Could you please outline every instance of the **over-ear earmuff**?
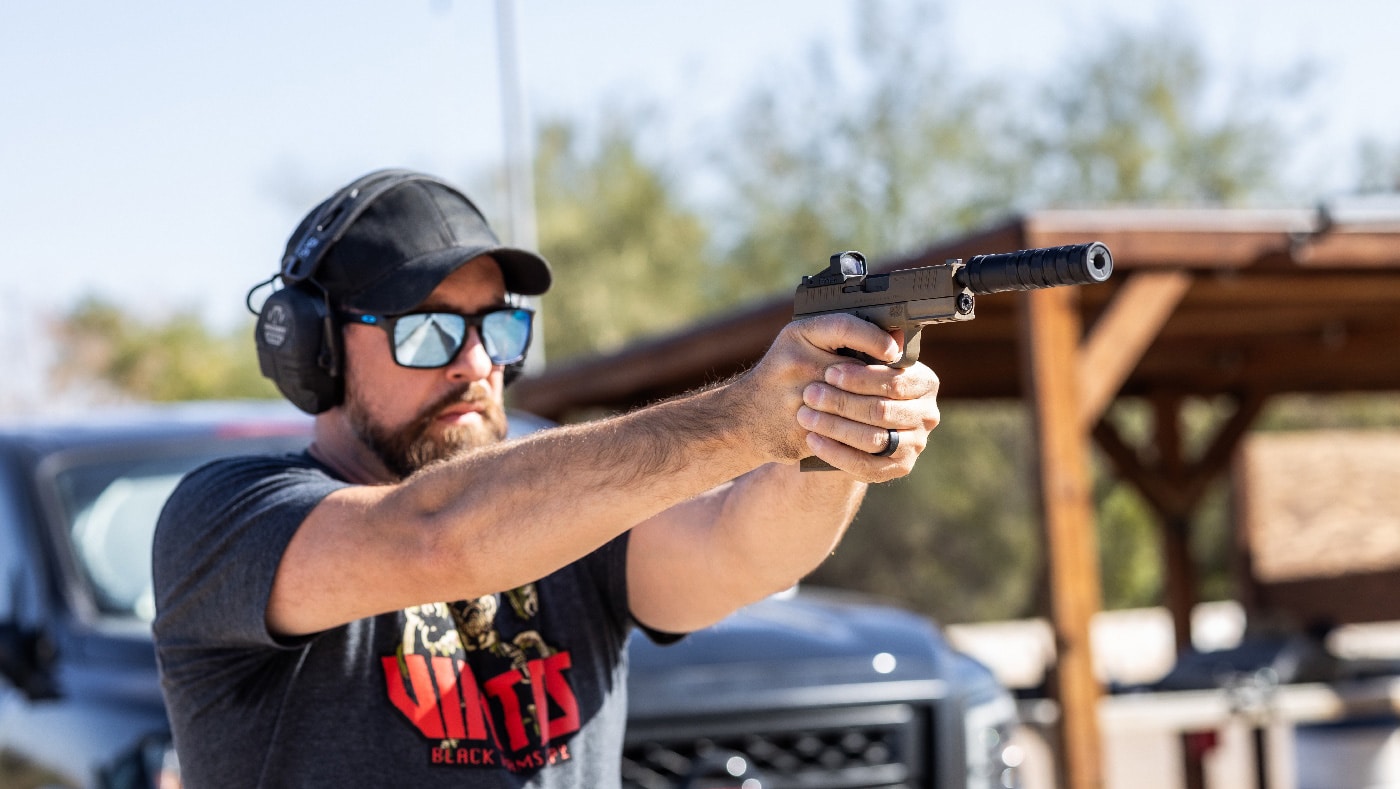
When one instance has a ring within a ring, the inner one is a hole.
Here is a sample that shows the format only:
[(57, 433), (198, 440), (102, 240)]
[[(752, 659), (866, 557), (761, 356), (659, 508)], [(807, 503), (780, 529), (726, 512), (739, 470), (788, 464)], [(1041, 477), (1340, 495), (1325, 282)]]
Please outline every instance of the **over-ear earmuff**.
[(318, 414), (338, 405), (344, 396), (338, 331), (324, 296), (311, 293), (299, 286), (289, 286), (273, 292), (263, 304), (254, 330), (260, 369), (295, 406), (310, 414)]
[[(267, 298), (258, 314), (255, 337), (260, 369), (295, 406), (310, 414), (319, 414), (343, 402), (343, 355), (339, 333), (340, 327), (328, 293), (314, 277), (327, 252), (376, 199), (397, 186), (410, 181), (428, 181), (456, 191), (454, 187), (432, 176), (410, 170), (389, 169), (371, 172), (339, 190), (305, 218), (288, 241), (278, 275), (254, 288), (254, 292), (280, 278), (282, 286)], [(506, 386), (519, 377), (524, 367), (522, 362), (505, 366), (503, 377)]]

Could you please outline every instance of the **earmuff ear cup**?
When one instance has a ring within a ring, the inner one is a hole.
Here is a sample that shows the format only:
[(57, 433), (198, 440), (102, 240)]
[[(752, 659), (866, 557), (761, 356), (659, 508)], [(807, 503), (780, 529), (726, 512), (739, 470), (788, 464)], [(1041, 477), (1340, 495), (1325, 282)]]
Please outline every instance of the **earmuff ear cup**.
[(261, 373), (273, 381), (281, 393), (300, 409), (310, 414), (318, 414), (340, 404), (343, 394), (339, 341), (324, 299), (296, 287), (287, 287), (273, 293), (263, 305), (255, 329), (255, 340)]

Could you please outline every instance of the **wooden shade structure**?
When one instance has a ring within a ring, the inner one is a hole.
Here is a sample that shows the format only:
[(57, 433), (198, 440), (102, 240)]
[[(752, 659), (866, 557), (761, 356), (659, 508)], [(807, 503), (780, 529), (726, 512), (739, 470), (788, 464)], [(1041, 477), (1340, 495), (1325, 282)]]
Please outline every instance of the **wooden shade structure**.
[[(1096, 711), (1099, 692), (1089, 653), (1089, 619), (1101, 606), (1088, 459), (1095, 444), (1152, 505), (1162, 525), (1167, 596), (1181, 646), (1187, 643), (1196, 582), (1188, 551), (1188, 522), (1208, 484), (1227, 469), (1238, 442), (1272, 394), (1400, 391), (1400, 219), (1361, 222), (1312, 210), (1121, 210), (1033, 212), (899, 260), (875, 261), (874, 270), (887, 271), (1018, 249), (1103, 241), (1113, 252), (1116, 273), (1103, 285), (978, 296), (974, 321), (929, 327), (924, 333), (922, 358), (941, 375), (941, 399), (1022, 398), (1032, 411), (1037, 431), (1039, 485), (1058, 659), (1052, 682), (1062, 709), (1063, 768), (1069, 787), (1092, 787), (1102, 783)], [(638, 343), (610, 355), (559, 365), (514, 385), (514, 406), (564, 421), (573, 414), (628, 409), (726, 377), (757, 361), (792, 313), (791, 295), (783, 294), (675, 334)], [(1230, 398), (1236, 406), (1203, 453), (1187, 458), (1181, 435), (1181, 407), (1187, 397)], [(1140, 397), (1152, 405), (1156, 426), (1150, 447), (1135, 447), (1103, 416), (1119, 397)], [(793, 276), (819, 269), (825, 261), (811, 261)]]

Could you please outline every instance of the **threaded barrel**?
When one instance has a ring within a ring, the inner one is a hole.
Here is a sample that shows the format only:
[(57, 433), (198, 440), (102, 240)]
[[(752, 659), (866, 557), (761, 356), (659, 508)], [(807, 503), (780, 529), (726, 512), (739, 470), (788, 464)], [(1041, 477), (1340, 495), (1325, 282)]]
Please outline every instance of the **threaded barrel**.
[(1015, 290), (1027, 290), (1066, 285), (1099, 283), (1108, 279), (1113, 267), (1111, 254), (1107, 246), (1100, 242), (1025, 250), (1011, 253), (980, 255), (971, 258), (958, 274), (958, 284), (971, 290), (975, 295)]

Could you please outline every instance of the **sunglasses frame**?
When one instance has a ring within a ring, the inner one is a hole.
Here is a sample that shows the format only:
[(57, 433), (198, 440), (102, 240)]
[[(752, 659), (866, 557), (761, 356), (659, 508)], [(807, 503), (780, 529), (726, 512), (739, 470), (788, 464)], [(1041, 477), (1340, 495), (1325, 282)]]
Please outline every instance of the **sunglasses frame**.
[[(491, 360), (494, 366), (505, 366), (522, 362), (533, 339), (534, 310), (527, 307), (507, 305), (502, 305), (473, 313), (464, 313), (447, 310), (421, 310), (391, 315), (354, 312), (346, 310), (341, 311), (342, 318), (352, 323), (383, 328), (390, 347), (391, 357), (397, 365), (410, 369), (440, 369), (453, 363), (467, 343), (467, 337), (471, 329), (475, 329), (485, 351), (485, 342), (483, 331), (484, 322), (489, 315), (504, 312), (519, 312), (527, 315), (525, 341), (520, 354), (505, 361)], [(402, 364), (398, 356), (398, 346), (395, 340), (395, 327), (400, 319), (426, 315), (450, 315), (464, 320), (466, 325), (462, 341), (452, 353), (441, 364), (428, 366)]]

